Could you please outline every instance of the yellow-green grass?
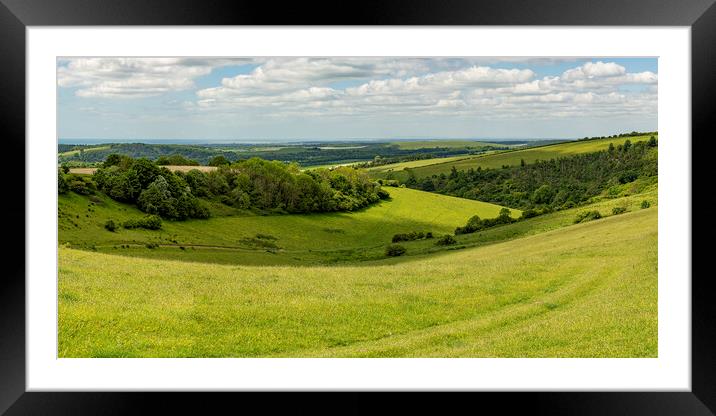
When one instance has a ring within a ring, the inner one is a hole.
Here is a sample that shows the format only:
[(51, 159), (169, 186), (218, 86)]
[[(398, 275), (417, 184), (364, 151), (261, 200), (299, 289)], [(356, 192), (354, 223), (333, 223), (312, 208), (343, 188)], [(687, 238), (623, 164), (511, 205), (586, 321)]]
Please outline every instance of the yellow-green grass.
[[(432, 232), (436, 235), (452, 233), (457, 226), (464, 225), (469, 217), (477, 215), (483, 218), (496, 217), (503, 206), (403, 188), (385, 187), (392, 198), (358, 212), (299, 215), (260, 215), (228, 211), (229, 216), (219, 216), (205, 220), (164, 221), (162, 231), (118, 229), (115, 233), (104, 229), (105, 222), (110, 219), (118, 223), (145, 215), (132, 206), (118, 203), (102, 196), (99, 203), (94, 203), (87, 197), (71, 194), (59, 196), (59, 242), (76, 247), (123, 255), (220, 263), (265, 265), (330, 263), (383, 258), (385, 249), (394, 234), (415, 231)], [(521, 211), (511, 210), (513, 217), (520, 217)], [(159, 244), (158, 248), (146, 248), (147, 243)], [(255, 238), (259, 234), (272, 236), (268, 239)]]
[[(490, 154), (465, 157), (455, 160), (447, 160), (441, 163), (433, 163), (423, 166), (414, 167), (411, 170), (417, 178), (443, 173), (448, 174), (453, 167), (459, 170), (476, 169), (480, 167), (484, 169), (490, 168), (495, 169), (505, 166), (519, 166), (522, 160), (528, 164), (533, 163), (537, 160), (546, 160), (578, 154), (594, 152), (608, 149), (610, 142), (616, 146), (629, 140), (633, 143), (648, 140), (650, 136), (638, 136), (634, 137), (628, 137), (569, 142), (524, 149), (495, 152)], [(376, 177), (405, 180), (409, 177), (404, 166), (397, 166), (391, 170), (382, 169), (371, 173)]]
[(657, 357), (657, 207), (653, 207), (492, 245), (439, 254), (407, 262), (369, 266), (316, 266), (306, 267), (221, 265), (126, 257), (59, 247), (59, 357), (558, 357)]
[(407, 253), (401, 259), (407, 260), (409, 257), (431, 255), (440, 251), (461, 249), (486, 245), (538, 234), (572, 225), (579, 212), (590, 210), (597, 210), (604, 217), (612, 216), (612, 210), (616, 207), (623, 208), (630, 212), (639, 211), (643, 201), (647, 201), (651, 207), (658, 206), (658, 186), (655, 182), (641, 179), (633, 183), (615, 186), (609, 193), (614, 196), (607, 197), (602, 196), (594, 197), (589, 205), (558, 211), (506, 225), (498, 226), (474, 233), (454, 236), (458, 244), (448, 247), (436, 246), (432, 240), (422, 240), (399, 243), (407, 249)]
[(397, 145), (400, 149), (413, 150), (427, 148), (467, 148), (465, 149), (487, 146), (506, 146), (503, 144), (499, 144), (486, 142), (467, 140), (418, 140), (414, 141), (395, 141), (390, 144)]

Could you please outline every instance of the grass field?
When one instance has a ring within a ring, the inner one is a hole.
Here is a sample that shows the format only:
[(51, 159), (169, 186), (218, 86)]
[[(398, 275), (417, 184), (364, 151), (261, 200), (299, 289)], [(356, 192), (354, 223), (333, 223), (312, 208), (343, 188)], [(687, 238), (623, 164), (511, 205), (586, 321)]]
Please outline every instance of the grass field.
[[(59, 247), (59, 357), (68, 357), (440, 357), (657, 357), (657, 207), (650, 208), (489, 245), (419, 257), (353, 265), (292, 267), (222, 265), (127, 257)], [(372, 209), (385, 215), (411, 218), (410, 208), (387, 204)], [(436, 206), (433, 221), (446, 227), (463, 215), (442, 219), (448, 213)], [(418, 194), (396, 189), (394, 203)], [(334, 226), (325, 220), (313, 224)], [(449, 212), (457, 202), (446, 206)]]
[(533, 163), (537, 160), (547, 160), (582, 153), (588, 153), (608, 149), (610, 142), (616, 146), (630, 139), (632, 143), (648, 140), (650, 136), (637, 136), (597, 140), (577, 141), (524, 149), (499, 152), (488, 154), (456, 158), (434, 159), (429, 159), (433, 162), (422, 166), (409, 166), (402, 163), (377, 167), (371, 171), (372, 175), (378, 178), (398, 179), (403, 180), (408, 179), (408, 173), (404, 170), (409, 167), (417, 178), (443, 173), (448, 174), (454, 166), (457, 170), (465, 170), (469, 168), (500, 168), (505, 165), (518, 167), (523, 159), (527, 163)]
[[(116, 233), (103, 229), (108, 218), (120, 222), (145, 215), (133, 206), (119, 203), (104, 196), (92, 199), (74, 194), (59, 195), (59, 241), (80, 248), (91, 248), (100, 252), (137, 256), (217, 263), (266, 265), (273, 264), (320, 264), (383, 258), (385, 249), (394, 234), (415, 231), (432, 232), (436, 235), (450, 233), (474, 214), (484, 218), (496, 217), (502, 206), (403, 188), (386, 187), (392, 198), (358, 212), (299, 215), (260, 215), (227, 209), (227, 216), (219, 216), (205, 220), (192, 220), (179, 222), (165, 221), (161, 231), (119, 229)], [(513, 218), (522, 214), (520, 210), (512, 210)], [(157, 248), (147, 248), (146, 244), (158, 244)]]

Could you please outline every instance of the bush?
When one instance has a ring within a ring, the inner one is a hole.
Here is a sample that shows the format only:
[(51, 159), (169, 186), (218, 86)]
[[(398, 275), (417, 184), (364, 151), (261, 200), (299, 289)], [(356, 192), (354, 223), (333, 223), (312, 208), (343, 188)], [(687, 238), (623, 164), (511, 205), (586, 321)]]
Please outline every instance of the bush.
[(535, 210), (531, 208), (522, 212), (521, 219), (525, 219), (532, 218), (538, 216), (538, 212)]
[(577, 216), (574, 221), (575, 224), (589, 221), (599, 219), (602, 217), (599, 211), (593, 210), (589, 211), (586, 211), (578, 213)]
[(421, 231), (413, 231), (409, 233), (403, 233), (395, 234), (392, 238), (392, 242), (395, 243), (403, 241), (412, 241), (427, 238), (432, 238), (432, 233), (428, 233), (431, 237), (427, 237), (427, 234)]
[(621, 214), (626, 212), (628, 208), (624, 207), (614, 207), (612, 210), (612, 214), (615, 215)]
[(435, 245), (442, 246), (453, 245), (457, 243), (457, 240), (451, 235), (447, 234), (442, 236), (436, 241)]
[(407, 249), (403, 246), (395, 244), (394, 244), (387, 246), (385, 253), (386, 256), (393, 257), (400, 256), (406, 253)]
[(162, 221), (160, 216), (155, 215), (150, 215), (140, 219), (131, 219), (123, 223), (123, 227), (127, 229), (132, 229), (139, 228), (151, 230), (156, 230), (161, 229), (162, 225)]
[(650, 207), (650, 203), (646, 200), (643, 200), (640, 205), (642, 209), (645, 209)]
[(115, 232), (117, 228), (118, 228), (116, 223), (111, 219), (108, 219), (104, 225), (104, 228), (108, 230), (108, 231)]
[(60, 170), (58, 170), (58, 194), (62, 194), (67, 193), (69, 189), (69, 185), (66, 180), (65, 177), (64, 173)]

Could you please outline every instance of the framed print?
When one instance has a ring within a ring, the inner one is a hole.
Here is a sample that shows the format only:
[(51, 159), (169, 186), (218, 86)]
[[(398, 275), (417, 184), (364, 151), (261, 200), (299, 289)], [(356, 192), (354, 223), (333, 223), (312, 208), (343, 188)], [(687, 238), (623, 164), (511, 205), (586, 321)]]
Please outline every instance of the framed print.
[[(716, 408), (713, 316), (707, 275), (694, 268), (693, 219), (692, 197), (706, 176), (693, 152), (693, 136), (705, 141), (712, 105), (716, 8), (709, 0), (664, 4), (653, 1), (585, 5), (559, 1), (489, 4), (388, 4), (319, 22), (312, 6), (289, 6), (279, 15), (261, 5), (200, 8), (192, 2), (2, 2), (3, 112), (8, 160), (18, 165), (7, 174), (10, 273), (3, 279), (0, 410), (8, 414), (134, 412), (151, 405), (185, 407), (201, 397), (182, 392), (332, 391), (348, 413), (373, 411), (362, 392), (461, 391), (513, 413), (576, 414), (712, 414)], [(390, 411), (430, 405), (419, 398), (389, 405)], [(11, 174), (24, 171), (24, 188)], [(292, 398), (291, 408), (311, 396)]]

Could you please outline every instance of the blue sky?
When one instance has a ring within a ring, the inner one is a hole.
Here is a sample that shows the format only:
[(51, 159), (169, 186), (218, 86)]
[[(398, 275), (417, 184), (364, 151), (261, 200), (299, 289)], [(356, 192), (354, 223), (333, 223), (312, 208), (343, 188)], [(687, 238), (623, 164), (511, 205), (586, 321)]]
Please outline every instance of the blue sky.
[(152, 140), (178, 140), (243, 141), (420, 138), (570, 138), (657, 129), (657, 100), (658, 66), (656, 58), (530, 58), (508, 57), (435, 58), (343, 57), (309, 58), (71, 58), (58, 60), (58, 137), (63, 139)]

